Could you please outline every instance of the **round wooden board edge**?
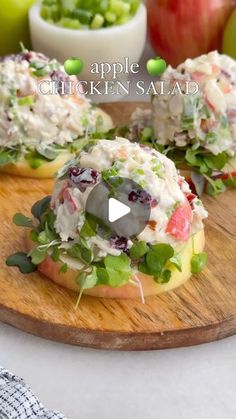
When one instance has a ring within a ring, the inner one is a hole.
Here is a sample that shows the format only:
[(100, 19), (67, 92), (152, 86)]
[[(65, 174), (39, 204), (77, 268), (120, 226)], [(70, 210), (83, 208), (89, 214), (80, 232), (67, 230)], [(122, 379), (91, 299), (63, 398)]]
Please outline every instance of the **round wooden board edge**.
[(75, 327), (58, 324), (48, 323), (47, 321), (39, 320), (24, 314), (19, 315), (14, 309), (8, 308), (0, 304), (0, 320), (5, 323), (18, 329), (38, 337), (57, 342), (96, 349), (135, 351), (154, 350), (192, 346), (219, 340), (229, 337), (236, 334), (236, 316), (223, 320), (220, 322), (198, 327), (181, 329), (177, 331), (153, 332), (126, 332), (98, 331), (86, 329), (79, 329)]

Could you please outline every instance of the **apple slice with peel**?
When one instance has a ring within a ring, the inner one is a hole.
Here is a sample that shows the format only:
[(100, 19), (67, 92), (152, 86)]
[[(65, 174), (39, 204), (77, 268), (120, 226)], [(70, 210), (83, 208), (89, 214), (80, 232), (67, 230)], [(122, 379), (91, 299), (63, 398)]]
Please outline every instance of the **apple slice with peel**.
[[(205, 241), (204, 229), (202, 229), (184, 244), (180, 256), (182, 263), (182, 272), (179, 272), (175, 267), (171, 268), (172, 274), (170, 281), (164, 284), (159, 284), (154, 281), (153, 277), (139, 272), (133, 272), (132, 277), (133, 282), (129, 284), (119, 287), (113, 287), (100, 285), (84, 291), (84, 294), (96, 297), (109, 298), (120, 298), (124, 299), (133, 298), (140, 298), (140, 291), (141, 287), (145, 297), (162, 293), (173, 289), (185, 283), (191, 276), (191, 259), (193, 255), (193, 246), (195, 253), (203, 252)], [(64, 262), (54, 262), (49, 255), (38, 267), (38, 270), (47, 277), (56, 283), (68, 289), (78, 292), (80, 290), (76, 280), (78, 273), (73, 265), (64, 273), (60, 272), (60, 269)], [(28, 236), (26, 237), (28, 251), (32, 248), (33, 244)]]

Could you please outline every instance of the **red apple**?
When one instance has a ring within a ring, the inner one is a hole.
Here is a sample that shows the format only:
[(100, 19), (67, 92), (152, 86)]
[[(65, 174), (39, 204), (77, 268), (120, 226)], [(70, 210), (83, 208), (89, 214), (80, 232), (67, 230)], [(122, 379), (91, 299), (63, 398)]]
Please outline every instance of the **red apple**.
[(165, 59), (170, 64), (175, 67), (187, 58), (193, 58), (202, 54), (221, 47), (223, 31), (228, 18), (236, 4), (236, 0), (146, 0), (148, 12), (148, 18), (149, 34), (151, 42), (157, 54)]

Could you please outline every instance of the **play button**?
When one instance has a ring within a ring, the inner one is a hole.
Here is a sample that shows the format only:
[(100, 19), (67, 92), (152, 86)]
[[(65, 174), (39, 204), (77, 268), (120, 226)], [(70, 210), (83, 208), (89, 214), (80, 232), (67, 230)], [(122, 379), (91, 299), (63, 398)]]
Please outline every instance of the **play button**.
[(85, 215), (90, 226), (97, 234), (103, 238), (108, 239), (112, 237), (124, 237), (128, 239), (139, 235), (146, 226), (150, 218), (152, 198), (150, 194), (146, 191), (138, 184), (131, 179), (118, 177), (112, 177), (107, 181), (101, 182), (94, 187), (87, 198)]
[(130, 207), (129, 207), (116, 199), (112, 198), (109, 199), (109, 203), (108, 216), (109, 222), (114, 222), (126, 215), (130, 213), (131, 211)]

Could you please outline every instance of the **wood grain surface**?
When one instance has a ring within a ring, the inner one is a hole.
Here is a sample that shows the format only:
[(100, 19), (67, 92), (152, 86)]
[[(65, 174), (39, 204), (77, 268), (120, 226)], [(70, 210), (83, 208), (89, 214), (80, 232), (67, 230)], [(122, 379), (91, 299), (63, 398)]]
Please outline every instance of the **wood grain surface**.
[[(77, 345), (98, 348), (133, 350), (156, 349), (193, 345), (220, 339), (236, 333), (236, 218), (235, 191), (228, 191), (216, 199), (204, 196), (204, 203), (209, 212), (209, 218), (206, 225), (207, 250), (209, 254), (209, 262), (203, 273), (193, 278), (175, 291), (155, 297), (147, 298), (145, 306), (138, 300), (124, 300), (97, 299), (90, 297), (83, 297), (79, 309), (75, 310), (77, 295), (58, 286), (36, 272), (29, 275), (23, 275), (15, 268), (8, 268), (5, 264), (6, 257), (17, 250), (25, 251), (24, 241), (25, 233), (24, 229), (12, 225), (12, 217), (17, 210), (29, 215), (33, 203), (51, 192), (53, 181), (26, 179), (4, 175), (0, 175), (0, 316), (2, 321), (35, 335), (54, 340)], [(136, 105), (131, 103), (105, 104), (104, 109), (111, 113), (116, 123), (125, 124)]]

